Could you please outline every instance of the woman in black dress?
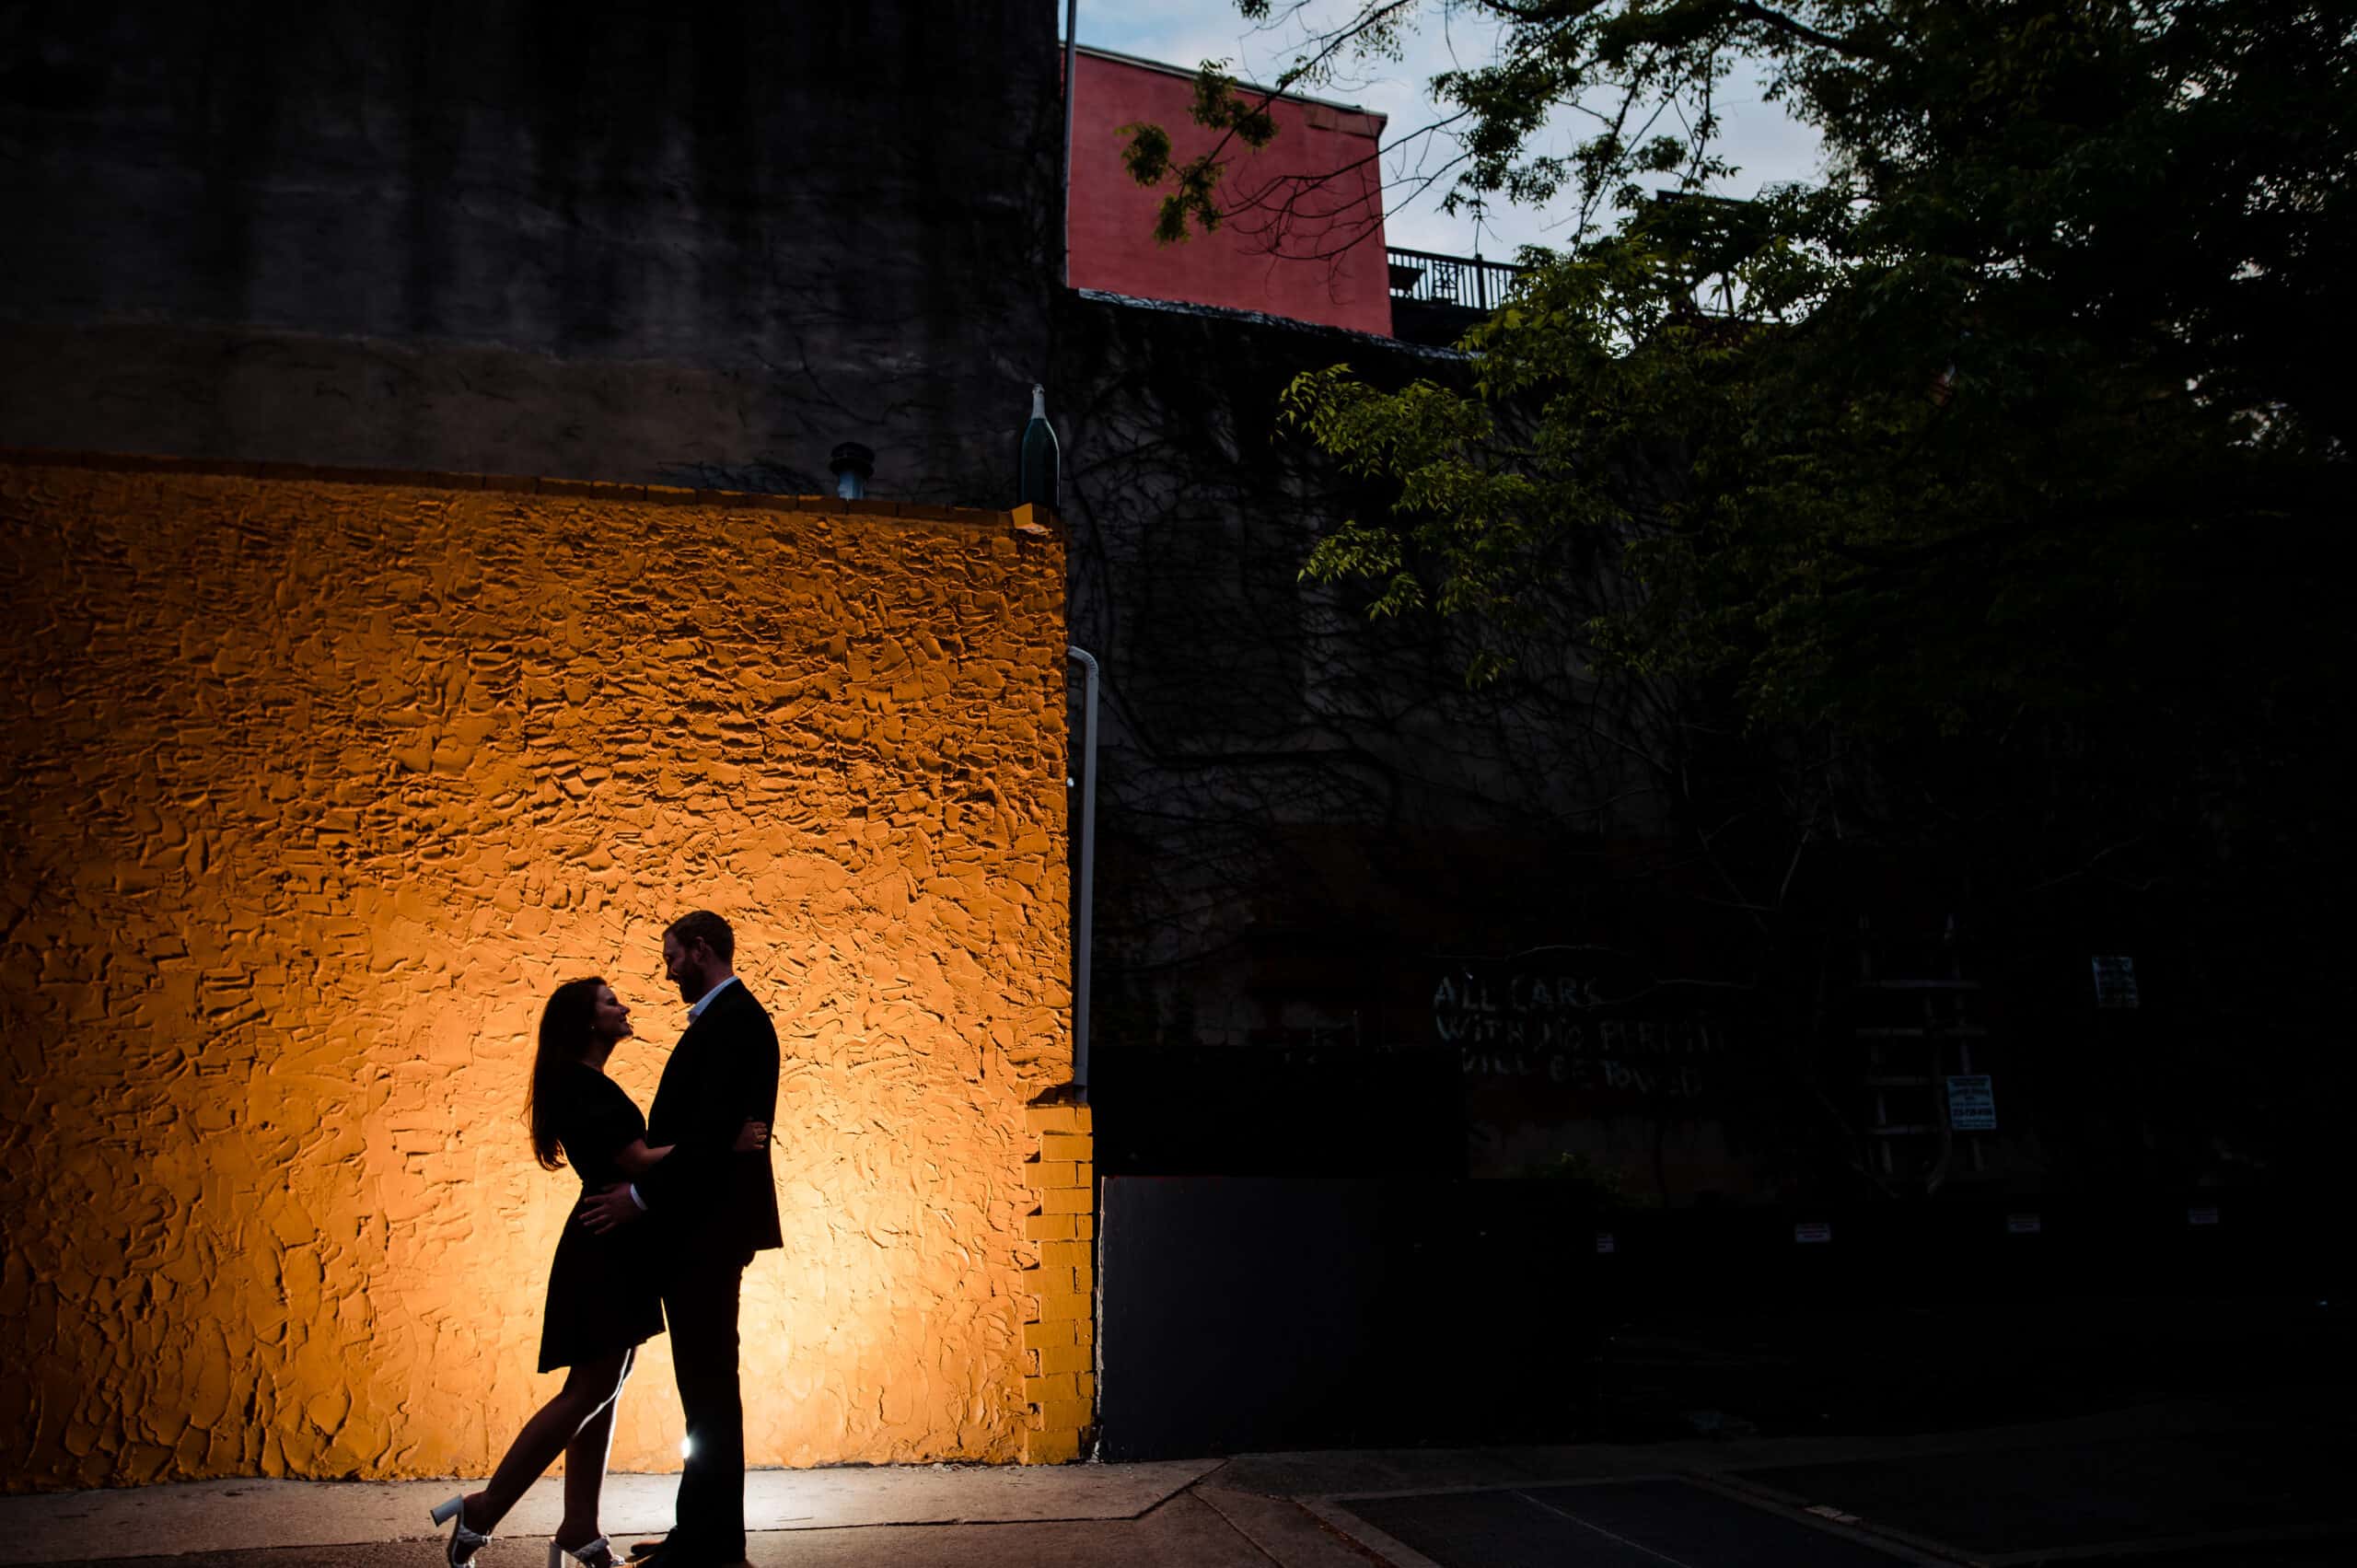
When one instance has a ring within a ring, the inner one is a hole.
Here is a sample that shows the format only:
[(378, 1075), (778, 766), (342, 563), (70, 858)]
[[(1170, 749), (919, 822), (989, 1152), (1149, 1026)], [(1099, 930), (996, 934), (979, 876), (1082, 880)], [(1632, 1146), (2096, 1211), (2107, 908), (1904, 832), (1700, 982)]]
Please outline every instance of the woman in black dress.
[[(551, 1271), (538, 1370), (570, 1369), (563, 1387), (520, 1431), (483, 1490), (454, 1498), (432, 1510), (435, 1523), (455, 1522), (446, 1554), (452, 1568), (467, 1568), (491, 1531), (561, 1452), (566, 1456), (563, 1516), (549, 1549), (549, 1568), (559, 1568), (567, 1554), (584, 1568), (614, 1568), (614, 1558), (597, 1521), (615, 1408), (638, 1345), (664, 1330), (658, 1282), (644, 1257), (637, 1226), (598, 1234), (569, 1223), (563, 1229)], [(527, 1109), (534, 1152), (543, 1168), (557, 1170), (569, 1156), (586, 1191), (636, 1177), (670, 1153), (670, 1146), (647, 1147), (644, 1119), (627, 1095), (605, 1074), (604, 1065), (617, 1043), (633, 1034), (628, 1011), (602, 979), (588, 978), (562, 984), (544, 1006)], [(765, 1143), (767, 1126), (749, 1121), (737, 1142), (742, 1151)]]

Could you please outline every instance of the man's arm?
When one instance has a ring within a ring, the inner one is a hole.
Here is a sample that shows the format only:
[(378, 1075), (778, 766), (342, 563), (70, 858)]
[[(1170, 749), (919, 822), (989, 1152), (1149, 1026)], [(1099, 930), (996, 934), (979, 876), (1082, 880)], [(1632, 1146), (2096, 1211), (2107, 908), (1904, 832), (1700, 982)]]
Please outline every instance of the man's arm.
[(774, 1029), (765, 1014), (749, 995), (738, 1000), (726, 1016), (708, 1020), (726, 1030), (701, 1043), (713, 1068), (691, 1086), (691, 1114), (670, 1155), (637, 1179), (635, 1197), (648, 1210), (679, 1210), (705, 1202), (725, 1202), (729, 1190), (729, 1173), (741, 1154), (737, 1144), (746, 1121), (773, 1122), (779, 1055)]

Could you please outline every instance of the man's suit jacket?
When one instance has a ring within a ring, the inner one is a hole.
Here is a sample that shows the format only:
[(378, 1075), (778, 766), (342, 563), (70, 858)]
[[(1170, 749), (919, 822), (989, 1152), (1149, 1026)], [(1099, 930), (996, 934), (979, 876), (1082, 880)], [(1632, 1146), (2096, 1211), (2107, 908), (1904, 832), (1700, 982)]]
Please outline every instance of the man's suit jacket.
[(675, 1144), (673, 1153), (638, 1179), (636, 1187), (661, 1235), (659, 1245), (677, 1261), (687, 1264), (749, 1261), (753, 1252), (783, 1245), (768, 1149), (738, 1154), (732, 1146), (746, 1119), (774, 1122), (781, 1054), (772, 1020), (740, 979), (724, 988), (683, 1033), (665, 1066), (648, 1118), (648, 1145)]

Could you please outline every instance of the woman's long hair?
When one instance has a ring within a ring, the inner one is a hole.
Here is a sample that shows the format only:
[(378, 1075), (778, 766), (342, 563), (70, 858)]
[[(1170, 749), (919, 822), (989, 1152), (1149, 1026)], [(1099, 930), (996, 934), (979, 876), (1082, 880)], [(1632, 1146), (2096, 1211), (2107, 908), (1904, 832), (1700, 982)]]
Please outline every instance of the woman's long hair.
[(550, 1117), (549, 1106), (555, 1079), (564, 1066), (580, 1063), (587, 1053), (598, 990), (606, 984), (601, 976), (565, 981), (552, 995), (543, 1009), (526, 1108), (532, 1148), (540, 1166), (553, 1171), (564, 1164), (561, 1143)]

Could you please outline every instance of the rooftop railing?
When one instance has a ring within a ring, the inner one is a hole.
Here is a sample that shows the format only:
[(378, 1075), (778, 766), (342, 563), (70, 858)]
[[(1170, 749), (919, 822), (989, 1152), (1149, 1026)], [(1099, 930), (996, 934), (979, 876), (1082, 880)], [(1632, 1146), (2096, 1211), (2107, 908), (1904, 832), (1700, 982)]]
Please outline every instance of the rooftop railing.
[(1485, 314), (1503, 304), (1513, 285), (1526, 269), (1477, 257), (1462, 258), (1387, 247), (1391, 297), (1396, 301), (1457, 307)]

